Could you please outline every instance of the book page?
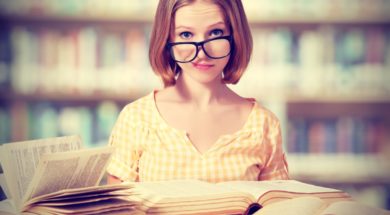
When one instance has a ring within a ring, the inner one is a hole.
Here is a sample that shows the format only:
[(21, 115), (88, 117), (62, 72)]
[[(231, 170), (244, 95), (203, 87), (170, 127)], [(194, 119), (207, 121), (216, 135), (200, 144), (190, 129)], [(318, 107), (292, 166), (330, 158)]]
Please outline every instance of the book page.
[(29, 211), (38, 214), (106, 214), (112, 214), (118, 210), (126, 210), (127, 212), (136, 211), (135, 206), (137, 206), (136, 204), (132, 204), (125, 200), (112, 198), (110, 199), (93, 202), (84, 203), (78, 204), (73, 204), (57, 206), (42, 206), (40, 205), (29, 209)]
[(65, 189), (77, 188), (94, 186), (98, 185), (105, 171), (106, 166), (110, 158), (113, 151), (113, 147), (101, 147), (103, 148), (87, 149), (71, 152), (65, 152), (53, 154), (47, 154), (42, 156), (41, 160), (24, 198), (24, 202), (31, 198)]
[(50, 205), (54, 202), (54, 205), (62, 205), (73, 204), (80, 200), (82, 201), (88, 199), (98, 200), (102, 198), (108, 197), (119, 198), (125, 197), (129, 195), (128, 190), (133, 187), (125, 182), (120, 184), (114, 184), (94, 186), (78, 188), (68, 189), (64, 189), (51, 193), (43, 195), (33, 198), (24, 203), (25, 208), (34, 207), (38, 205)]
[(135, 183), (134, 191), (139, 190), (146, 193), (157, 194), (161, 197), (166, 198), (171, 198), (175, 199), (180, 198), (191, 198), (189, 197), (197, 198), (201, 197), (206, 198), (209, 196), (216, 197), (214, 196), (235, 195), (233, 194), (247, 195), (248, 194), (232, 189), (226, 189), (225, 187), (215, 186), (214, 184), (197, 180), (172, 180), (171, 181), (149, 182)]
[(290, 200), (285, 200), (275, 203), (271, 205), (268, 205), (262, 208), (253, 214), (254, 215), (274, 215), (278, 214), (289, 215), (313, 215), (317, 214), (319, 210), (323, 207), (324, 202), (320, 199), (315, 197), (298, 197), (300, 198), (288, 199)]
[(7, 199), (7, 200), (0, 201), (0, 214), (5, 215), (15, 215), (19, 214), (19, 211), (17, 211), (15, 206), (11, 200)]
[(174, 180), (170, 181), (142, 182), (134, 182), (134, 188), (130, 190), (130, 194), (127, 198), (128, 200), (142, 203), (141, 210), (142, 210), (148, 213), (165, 214), (220, 214), (229, 214), (233, 213), (238, 214), (242, 214), (255, 199), (246, 193), (224, 187), (217, 186), (211, 183), (195, 180)]
[(376, 208), (366, 205), (353, 201), (340, 201), (332, 204), (328, 206), (325, 210), (318, 214), (321, 215), (332, 215), (334, 214), (347, 215), (390, 215), (390, 212), (380, 208)]
[(250, 194), (258, 199), (266, 193), (273, 191), (281, 191), (297, 193), (311, 193), (334, 192), (342, 192), (336, 189), (318, 186), (297, 181), (293, 180), (271, 180), (269, 181), (237, 181), (221, 182), (217, 184), (220, 186), (227, 187), (233, 189), (239, 190)]
[(67, 136), (63, 137), (59, 137), (42, 139), (19, 142), (16, 142), (4, 144), (0, 147), (1, 163), (4, 173), (4, 175), (8, 190), (11, 198), (18, 202), (20, 201), (25, 193), (37, 167), (41, 156), (44, 154), (77, 150), (81, 148), (81, 140), (79, 136)]

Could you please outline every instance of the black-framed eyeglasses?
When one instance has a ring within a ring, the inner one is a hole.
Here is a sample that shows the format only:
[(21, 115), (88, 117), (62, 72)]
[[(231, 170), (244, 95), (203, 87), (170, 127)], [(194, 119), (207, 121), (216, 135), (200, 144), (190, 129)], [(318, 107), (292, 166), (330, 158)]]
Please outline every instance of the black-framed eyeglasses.
[(200, 42), (176, 42), (168, 43), (167, 46), (170, 52), (173, 59), (177, 62), (183, 63), (187, 63), (193, 61), (197, 56), (199, 52), (199, 47), (203, 47), (202, 48), (207, 57), (214, 59), (220, 59), (226, 57), (231, 54), (232, 40), (232, 36), (230, 35), (228, 36), (223, 36), (205, 40)]

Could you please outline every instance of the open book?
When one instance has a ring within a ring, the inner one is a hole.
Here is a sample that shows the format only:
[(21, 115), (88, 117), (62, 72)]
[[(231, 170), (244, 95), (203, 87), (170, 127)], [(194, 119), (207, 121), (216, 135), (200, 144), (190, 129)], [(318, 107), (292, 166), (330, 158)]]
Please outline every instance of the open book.
[(29, 202), (34, 202), (35, 198), (64, 189), (73, 189), (85, 187), (97, 186), (105, 172), (105, 168), (111, 156), (113, 149), (110, 147), (106, 147), (91, 149), (82, 149), (81, 140), (79, 136), (67, 136), (19, 142), (4, 144), (0, 146), (0, 162), (4, 173), (0, 176), (0, 184), (8, 199), (0, 203), (0, 213), (7, 212), (13, 214), (18, 214), (29, 207)]
[(277, 214), (290, 215), (390, 215), (390, 212), (380, 208), (376, 208), (353, 201), (339, 201), (331, 203), (328, 203), (317, 197), (310, 196), (306, 196), (283, 201), (273, 204), (269, 206), (265, 207), (254, 214), (255, 215), (273, 215)]
[(251, 214), (263, 207), (265, 208), (278, 202), (304, 196), (317, 197), (328, 203), (343, 200), (350, 200), (350, 196), (342, 191), (308, 184), (292, 180), (266, 181), (236, 181), (219, 183), (215, 184), (194, 180), (174, 180), (172, 181), (150, 182), (130, 182), (117, 185), (108, 185), (79, 189), (63, 190), (43, 196), (34, 202), (29, 204), (25, 211), (42, 214), (42, 211), (52, 214), (83, 214), (104, 213), (111, 209), (110, 214), (125, 212), (124, 214), (238, 214)]
[(149, 182), (135, 183), (127, 199), (137, 202), (141, 205), (139, 209), (149, 214), (247, 214), (251, 214), (260, 209), (274, 203), (289, 199), (306, 196), (312, 196), (320, 198), (327, 202), (331, 202), (351, 199), (347, 193), (335, 189), (317, 186), (293, 180), (276, 180), (272, 181), (238, 181), (222, 182), (215, 184), (199, 181), (179, 181)]

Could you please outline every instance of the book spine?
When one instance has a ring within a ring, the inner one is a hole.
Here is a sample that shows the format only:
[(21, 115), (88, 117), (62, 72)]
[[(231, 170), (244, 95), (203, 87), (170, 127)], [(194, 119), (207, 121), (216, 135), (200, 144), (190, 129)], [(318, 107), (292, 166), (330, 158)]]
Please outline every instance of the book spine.
[(292, 153), (347, 153), (358, 154), (367, 153), (374, 154), (380, 152), (384, 146), (384, 142), (386, 142), (386, 138), (384, 134), (385, 130), (385, 124), (384, 119), (379, 118), (343, 117), (327, 119), (317, 119), (303, 118), (289, 118), (287, 150)]
[(153, 73), (149, 67), (147, 52), (147, 36), (144, 27), (136, 27), (129, 30), (102, 30), (97, 27), (82, 27), (74, 29), (48, 28), (32, 28), (20, 26), (1, 33), (0, 38), (0, 45), (3, 47), (0, 52), (0, 87), (13, 92), (29, 95), (36, 93), (44, 94), (90, 95), (95, 93), (116, 94), (123, 94), (124, 92), (149, 91), (159, 86), (158, 78)]
[(30, 139), (35, 139), (59, 136), (74, 135), (76, 134), (81, 136), (86, 147), (94, 147), (106, 145), (112, 128), (115, 123), (120, 110), (121, 106), (113, 102), (108, 101), (104, 101), (93, 106), (75, 105), (70, 106), (66, 105), (62, 105), (54, 102), (40, 102), (29, 104), (24, 104), (20, 103), (16, 106), (12, 108), (0, 107), (0, 119), (2, 123), (0, 125), (0, 144), (15, 141), (20, 141)]

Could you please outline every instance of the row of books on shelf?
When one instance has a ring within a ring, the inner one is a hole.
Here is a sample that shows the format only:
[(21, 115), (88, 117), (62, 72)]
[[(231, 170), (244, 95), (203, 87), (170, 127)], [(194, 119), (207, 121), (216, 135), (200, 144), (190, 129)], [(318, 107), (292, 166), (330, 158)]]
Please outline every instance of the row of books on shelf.
[(390, 63), (390, 57), (387, 51), (390, 45), (390, 41), (389, 30), (383, 27), (362, 28), (356, 27), (337, 27), (324, 26), (314, 29), (299, 30), (291, 27), (261, 28), (252, 27), (252, 31), (254, 42), (254, 58), (260, 63), (265, 65), (280, 64), (284, 64), (288, 63), (307, 67), (319, 64), (337, 64), (346, 68), (361, 64), (377, 64), (381, 65)]
[[(150, 27), (137, 27), (120, 30), (105, 29), (97, 27), (84, 27), (71, 29), (15, 27), (0, 33), (0, 44), (5, 48), (0, 50), (0, 85), (19, 93), (30, 94), (37, 92), (76, 92), (84, 94), (91, 94), (96, 91), (120, 93), (127, 91), (144, 90), (148, 91), (161, 85), (160, 81), (150, 68), (147, 53)], [(390, 66), (390, 32), (384, 28), (356, 29), (334, 28), (328, 27), (315, 30), (304, 30), (299, 32), (288, 28), (266, 29), (255, 28), (253, 32), (254, 44), (254, 51), (252, 61), (246, 75), (244, 87), (260, 86), (264, 89), (273, 88), (291, 90), (297, 90), (310, 93), (330, 89), (348, 93), (357, 90), (374, 94), (384, 94), (390, 91), (390, 74), (387, 70)]]
[(147, 89), (154, 85), (158, 85), (158, 79), (151, 70), (147, 58), (147, 48), (146, 35), (147, 29), (135, 28), (119, 32), (87, 27), (86, 28), (66, 30), (14, 28), (7, 32), (3, 32), (0, 43), (6, 48), (1, 50), (2, 77), (3, 85), (10, 85), (17, 93), (50, 92), (61, 92), (91, 94), (98, 89), (107, 93), (119, 93)]
[(343, 154), (347, 153), (354, 154), (363, 154), (361, 153), (375, 154), (381, 152), (384, 148), (388, 139), (386, 139), (386, 126), (384, 120), (380, 118), (367, 118), (342, 116), (344, 117), (326, 119), (316, 119), (296, 117), (288, 119), (287, 132), (287, 147), (289, 152), (296, 153), (328, 153), (332, 154), (337, 153)]
[(119, 105), (107, 101), (100, 103), (93, 107), (85, 106), (61, 106), (55, 103), (45, 102), (27, 104), (17, 110), (10, 108), (0, 107), (0, 136), (1, 143), (6, 143), (15, 140), (20, 140), (33, 139), (63, 135), (76, 134), (82, 136), (87, 147), (94, 147), (107, 144), (108, 137), (120, 111)]
[(390, 66), (390, 38), (387, 30), (383, 28), (349, 28), (321, 27), (315, 30), (298, 31), (286, 28), (270, 29), (257, 28), (253, 29), (254, 47), (253, 57), (247, 73), (242, 79), (246, 84), (236, 87), (244, 91), (253, 91), (257, 85), (266, 91), (297, 92), (304, 94), (322, 95), (327, 94), (338, 94), (347, 95), (358, 91), (366, 96), (387, 94), (390, 90), (388, 84), (390, 77), (388, 70)]
[[(294, 1), (278, 0), (262, 0), (260, 1), (243, 1), (244, 6), (250, 19), (274, 17), (287, 17), (296, 16), (304, 18), (311, 17), (330, 18), (335, 17), (355, 18), (360, 17), (367, 18), (384, 16), (390, 7), (386, 0), (341, 0), (337, 1), (319, 0), (313, 0), (309, 1), (305, 0)], [(117, 1), (113, 2), (102, 0), (66, 0), (68, 1), (54, 0), (31, 1), (25, 0), (15, 0), (9, 2), (5, 1), (0, 2), (2, 12), (8, 14), (24, 14), (67, 15), (79, 15), (86, 16), (90, 15), (109, 16), (117, 16), (128, 17), (129, 15), (147, 15), (145, 18), (151, 21), (158, 2), (157, 0)], [(151, 13), (145, 13), (146, 10)]]

